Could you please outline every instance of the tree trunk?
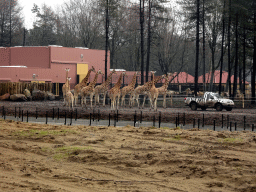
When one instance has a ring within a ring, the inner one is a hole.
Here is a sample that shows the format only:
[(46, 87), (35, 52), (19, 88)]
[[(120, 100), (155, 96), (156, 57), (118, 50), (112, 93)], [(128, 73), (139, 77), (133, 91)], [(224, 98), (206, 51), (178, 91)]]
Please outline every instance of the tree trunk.
[(251, 92), (252, 96), (251, 100), (252, 98), (251, 104), (255, 104), (255, 81), (256, 65), (256, 4), (254, 0), (253, 4), (254, 10), (254, 21), (253, 19), (254, 26), (254, 30), (253, 28), (254, 32), (253, 34), (254, 36), (254, 40), (253, 45), (254, 49), (253, 56), (253, 68), (252, 72), (251, 85)]
[(234, 75), (233, 90), (233, 100), (236, 95), (237, 87), (237, 76), (238, 60), (238, 15), (236, 12), (236, 17), (235, 32), (235, 37), (236, 35), (235, 40), (236, 38), (235, 43), (235, 62)]
[(231, 48), (230, 37), (231, 33), (230, 35), (231, 21), (231, 0), (229, 0), (229, 16), (228, 31), (228, 80), (227, 78), (228, 84), (228, 91), (230, 97), (231, 95), (231, 52), (230, 54)]
[(196, 97), (197, 95), (198, 79), (198, 71), (199, 55), (199, 29), (200, 15), (199, 10), (200, 12), (200, 0), (197, 0), (197, 16), (196, 31), (196, 52), (195, 67), (195, 82), (194, 93)]
[(205, 93), (206, 89), (205, 76), (206, 71), (205, 68), (205, 10), (204, 6), (205, 4), (205, 0), (203, 0), (203, 17), (202, 15), (203, 19), (202, 17), (203, 23), (202, 22), (203, 28), (203, 90)]
[(222, 35), (221, 50), (221, 57), (220, 72), (220, 76), (219, 89), (219, 93), (221, 96), (222, 86), (222, 76), (223, 60), (223, 53), (224, 55), (223, 51), (224, 47), (223, 48), (225, 33), (225, 2), (224, 0), (223, 11), (224, 9), (223, 14), (223, 19), (222, 26), (223, 24), (222, 29)]
[(150, 0), (149, 1), (149, 14), (148, 29), (148, 35), (147, 50), (147, 54), (146, 69), (146, 82), (148, 82), (149, 65), (150, 61), (150, 51), (151, 35), (151, 10), (152, 2), (151, 4)]
[(144, 0), (140, 0), (140, 18), (141, 34), (141, 85), (145, 84), (144, 83)]

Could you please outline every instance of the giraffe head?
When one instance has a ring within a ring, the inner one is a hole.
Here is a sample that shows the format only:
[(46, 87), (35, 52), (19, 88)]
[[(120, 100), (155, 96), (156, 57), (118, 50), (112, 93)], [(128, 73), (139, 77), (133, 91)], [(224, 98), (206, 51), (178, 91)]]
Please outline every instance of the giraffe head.
[(104, 73), (100, 70), (99, 69), (97, 73), (100, 74), (104, 75)]
[(110, 72), (113, 74), (117, 74), (117, 73), (115, 69), (114, 69)]
[(68, 79), (69, 82), (71, 79), (71, 77), (66, 78)]
[(124, 76), (127, 76), (126, 72), (122, 72), (124, 78)]
[(95, 69), (92, 65), (91, 71), (95, 72), (96, 73)]
[(68, 68), (66, 68), (65, 71), (69, 72), (70, 69)]
[(173, 75), (173, 73), (169, 73), (171, 72), (167, 73), (168, 78), (169, 77)]

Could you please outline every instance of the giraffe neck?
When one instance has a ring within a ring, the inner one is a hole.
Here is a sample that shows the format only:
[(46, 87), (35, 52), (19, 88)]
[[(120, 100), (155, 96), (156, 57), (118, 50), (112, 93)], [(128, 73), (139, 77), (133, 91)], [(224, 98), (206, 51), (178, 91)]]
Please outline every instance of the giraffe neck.
[(112, 76), (114, 72), (113, 70), (109, 75), (107, 79), (103, 84), (104, 87), (107, 87), (109, 85), (112, 78)]
[(137, 74), (135, 73), (131, 82), (128, 86), (134, 87), (135, 86)]
[(68, 84), (68, 70), (66, 70), (66, 84)]
[(152, 87), (155, 87), (155, 76), (153, 72), (152, 76), (153, 74), (153, 79), (152, 82), (153, 80)]
[(169, 84), (169, 80), (167, 75), (165, 78), (165, 82), (162, 87), (165, 89), (167, 89), (167, 88)]
[(89, 85), (90, 87), (94, 87), (97, 81), (97, 79), (99, 74), (98, 71), (95, 75), (94, 79)]
[(121, 85), (121, 81), (123, 76), (123, 74), (122, 72), (119, 78), (117, 83), (115, 84), (114, 88), (116, 88), (120, 89)]
[(87, 84), (90, 74), (92, 70), (93, 69), (90, 69), (87, 74), (85, 78), (82, 80), (81, 84)]
[(69, 93), (70, 89), (70, 81), (67, 77), (67, 86), (68, 90), (67, 90)]

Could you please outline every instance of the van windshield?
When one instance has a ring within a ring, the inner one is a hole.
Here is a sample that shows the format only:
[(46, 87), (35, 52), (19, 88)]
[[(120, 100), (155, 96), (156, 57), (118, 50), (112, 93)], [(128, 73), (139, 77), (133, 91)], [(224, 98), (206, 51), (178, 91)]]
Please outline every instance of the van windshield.
[(213, 97), (219, 98), (217, 99), (224, 98), (217, 93), (212, 94), (215, 96)]

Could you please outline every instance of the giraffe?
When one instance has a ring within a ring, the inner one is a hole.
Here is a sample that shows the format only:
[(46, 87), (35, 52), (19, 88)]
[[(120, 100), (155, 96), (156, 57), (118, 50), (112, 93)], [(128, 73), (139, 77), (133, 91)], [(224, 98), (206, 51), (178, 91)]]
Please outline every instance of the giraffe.
[(124, 73), (123, 71), (120, 75), (120, 76), (117, 82), (114, 87), (109, 90), (108, 93), (109, 96), (111, 101), (111, 110), (115, 110), (116, 107), (117, 111), (119, 106), (119, 101), (121, 94), (121, 89), (120, 91), (122, 77), (126, 75), (125, 71)]
[(73, 109), (74, 97), (70, 90), (70, 82), (71, 78), (70, 77), (66, 79), (68, 79), (68, 86), (67, 84), (68, 89), (65, 95), (66, 96), (65, 100), (68, 104), (69, 108), (70, 111), (70, 103), (73, 111)]
[[(155, 84), (153, 83), (150, 89), (148, 92), (149, 97), (151, 102), (150, 103), (152, 109), (154, 109), (154, 111), (157, 111), (157, 100), (159, 93), (159, 88), (158, 90), (155, 86)], [(152, 71), (151, 74), (152, 72), (153, 80), (152, 80), (154, 83), (155, 78), (155, 72)]]
[(113, 70), (109, 75), (106, 81), (100, 85), (96, 86), (94, 90), (95, 98), (94, 97), (95, 101), (95, 107), (97, 102), (99, 105), (99, 95), (102, 94), (103, 94), (103, 106), (105, 106), (105, 102), (106, 96), (108, 89), (108, 87), (111, 81), (112, 77), (113, 74), (117, 74), (115, 70), (114, 68)]
[[(139, 108), (140, 108), (139, 101), (139, 95), (143, 95), (147, 94), (147, 92), (151, 89), (152, 85), (157, 83), (157, 82), (164, 77), (160, 76), (155, 79), (151, 81), (149, 81), (143, 85), (139, 86), (136, 88), (135, 89), (132, 95), (133, 95), (133, 99), (132, 104), (133, 105), (135, 99), (137, 101), (138, 107)], [(146, 97), (144, 95), (144, 99), (143, 103), (142, 108), (144, 107)]]
[(159, 93), (159, 95), (163, 95), (163, 108), (166, 108), (166, 100), (167, 90), (169, 83), (169, 77), (172, 76), (172, 73), (167, 73), (167, 75), (164, 75), (165, 81), (165, 82), (161, 87), (157, 88)]
[(138, 74), (138, 72), (135, 72), (133, 76), (132, 80), (129, 85), (126, 86), (121, 89), (121, 106), (123, 106), (125, 102), (125, 95), (129, 94), (130, 96), (129, 104), (131, 107), (131, 92), (132, 94), (135, 88), (136, 78)]
[(95, 72), (95, 70), (93, 66), (92, 67), (88, 72), (86, 76), (80, 83), (75, 86), (74, 91), (74, 101), (75, 105), (77, 104), (78, 96), (79, 94), (80, 96), (80, 92), (83, 87), (87, 85), (89, 77), (90, 77), (90, 74), (92, 71)]
[(95, 86), (97, 81), (98, 77), (99, 74), (103, 74), (101, 70), (98, 70), (96, 74), (93, 81), (87, 86), (83, 87), (81, 90), (81, 99), (82, 106), (83, 108), (83, 103), (84, 103), (86, 107), (86, 96), (90, 95), (88, 96), (90, 96), (91, 107), (92, 109), (92, 104), (94, 93)]
[(64, 107), (66, 103), (65, 99), (66, 97), (66, 93), (68, 90), (68, 83), (69, 85), (68, 80), (68, 73), (70, 69), (68, 68), (65, 69), (66, 73), (66, 81), (64, 85), (62, 86), (62, 90), (64, 101)]

